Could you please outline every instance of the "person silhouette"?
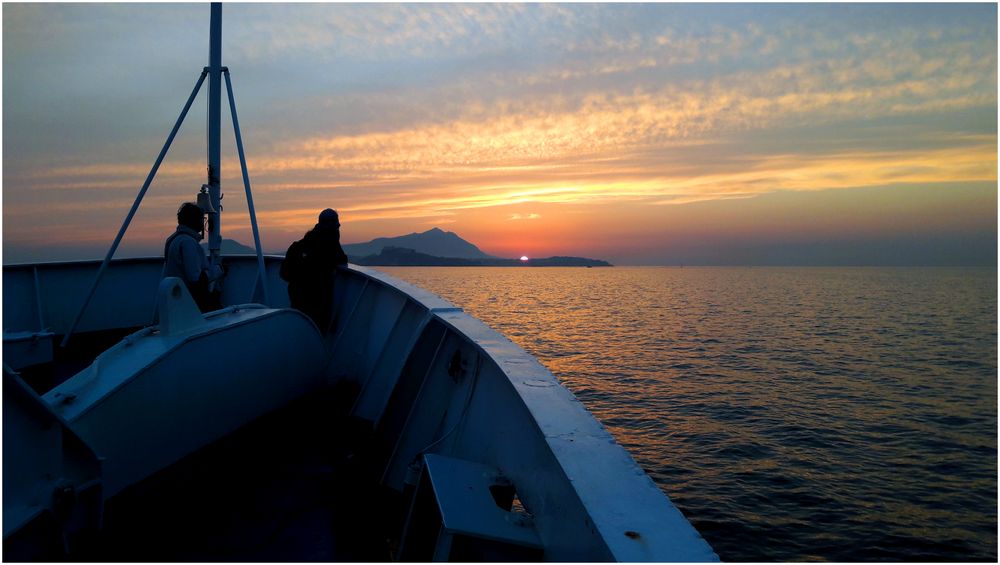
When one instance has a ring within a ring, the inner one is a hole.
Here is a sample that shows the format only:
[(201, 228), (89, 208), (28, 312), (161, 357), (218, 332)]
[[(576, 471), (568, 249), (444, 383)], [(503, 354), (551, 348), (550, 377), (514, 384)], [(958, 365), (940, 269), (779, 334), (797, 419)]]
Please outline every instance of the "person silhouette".
[(321, 333), (326, 333), (332, 329), (330, 325), (333, 307), (333, 292), (336, 267), (347, 264), (348, 259), (340, 243), (340, 228), (339, 215), (335, 210), (328, 208), (319, 213), (318, 223), (299, 240), (294, 242), (289, 246), (279, 272), (280, 277), (288, 283), (288, 295), (292, 307), (301, 311), (307, 315), (315, 322)]
[(199, 242), (203, 238), (204, 226), (204, 213), (200, 207), (191, 202), (184, 202), (177, 211), (178, 225), (174, 233), (166, 239), (164, 247), (165, 262), (162, 277), (179, 277), (184, 283), (192, 296), (202, 313), (221, 308), (220, 298), (209, 290), (210, 283), (221, 278), (224, 271), (219, 265), (210, 265)]

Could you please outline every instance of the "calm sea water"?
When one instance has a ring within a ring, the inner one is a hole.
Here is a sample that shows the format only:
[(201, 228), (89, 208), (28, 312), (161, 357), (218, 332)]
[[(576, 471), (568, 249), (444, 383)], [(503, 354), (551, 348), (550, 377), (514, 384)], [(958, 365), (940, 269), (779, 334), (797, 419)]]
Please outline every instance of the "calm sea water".
[(997, 269), (839, 268), (614, 268), (383, 268), (385, 272), (435, 292), (501, 332), (535, 356), (571, 389), (672, 499), (725, 561), (997, 560)]

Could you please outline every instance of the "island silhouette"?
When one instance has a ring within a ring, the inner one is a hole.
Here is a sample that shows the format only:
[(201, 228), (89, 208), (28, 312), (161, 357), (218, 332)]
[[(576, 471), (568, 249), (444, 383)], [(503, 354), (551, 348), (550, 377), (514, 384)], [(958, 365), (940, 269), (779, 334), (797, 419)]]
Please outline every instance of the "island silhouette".
[(425, 232), (408, 234), (396, 237), (381, 237), (368, 242), (342, 245), (352, 263), (369, 266), (583, 266), (587, 267), (612, 265), (606, 261), (580, 257), (557, 256), (544, 258), (503, 258), (490, 255), (482, 251), (475, 245), (463, 239), (456, 233), (442, 230), (435, 227)]
[[(505, 258), (489, 255), (454, 232), (445, 231), (435, 227), (427, 231), (394, 237), (380, 237), (367, 242), (344, 244), (342, 246), (351, 263), (367, 266), (576, 266), (584, 267), (613, 266), (605, 260), (567, 256), (555, 256), (543, 258)], [(255, 254), (253, 248), (231, 239), (223, 239), (222, 254)], [(283, 255), (284, 250), (274, 254)]]

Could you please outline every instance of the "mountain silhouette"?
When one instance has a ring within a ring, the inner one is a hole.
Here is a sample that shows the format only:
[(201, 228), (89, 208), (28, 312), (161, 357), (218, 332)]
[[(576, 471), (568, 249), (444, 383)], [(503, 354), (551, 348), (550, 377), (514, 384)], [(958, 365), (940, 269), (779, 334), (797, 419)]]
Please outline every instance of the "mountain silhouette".
[[(435, 228), (422, 233), (414, 233), (397, 237), (381, 237), (368, 242), (342, 245), (351, 262), (358, 265), (381, 266), (510, 266), (533, 267), (573, 266), (581, 267), (612, 266), (608, 262), (596, 259), (559, 256), (522, 260), (514, 258), (500, 258), (486, 254), (454, 233)], [(221, 249), (223, 255), (255, 254), (255, 249), (232, 239), (223, 239)], [(283, 251), (271, 254), (284, 255)]]
[(365, 243), (343, 244), (343, 249), (351, 259), (379, 255), (386, 247), (404, 248), (435, 257), (467, 259), (492, 259), (496, 258), (483, 252), (473, 244), (466, 241), (453, 232), (443, 231), (437, 227), (422, 233), (416, 233), (395, 237), (381, 237)]
[(503, 267), (593, 267), (612, 266), (607, 261), (577, 257), (570, 257), (558, 256), (546, 258), (534, 258), (525, 260), (517, 259), (489, 258), (448, 258), (434, 256), (405, 248), (385, 246), (379, 254), (356, 258), (350, 258), (352, 262), (359, 265), (376, 266), (480, 266)]

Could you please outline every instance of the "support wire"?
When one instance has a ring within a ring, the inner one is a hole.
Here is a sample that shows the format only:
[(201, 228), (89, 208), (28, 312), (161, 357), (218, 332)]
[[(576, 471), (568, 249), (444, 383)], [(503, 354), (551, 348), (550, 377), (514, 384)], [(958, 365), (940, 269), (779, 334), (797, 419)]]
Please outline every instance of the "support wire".
[(246, 162), (245, 155), (232, 86), (228, 67), (223, 67), (222, 69), (226, 82), (236, 141), (242, 172), (252, 230), (254, 239), (257, 258), (260, 283), (265, 304), (270, 305), (268, 290), (266, 280), (266, 272), (253, 200)]
[(60, 347), (66, 347), (71, 336), (75, 330), (92, 298), (109, 263), (117, 249), (157, 171), (168, 151), (207, 75), (208, 71), (204, 69), (173, 128), (147, 177), (109, 250), (100, 267), (93, 283), (82, 306), (62, 341)]

